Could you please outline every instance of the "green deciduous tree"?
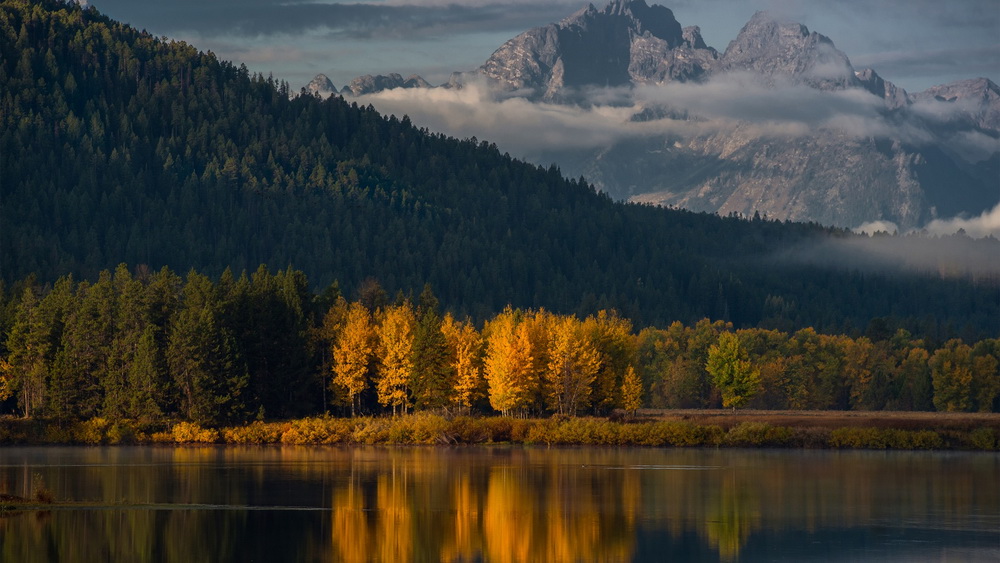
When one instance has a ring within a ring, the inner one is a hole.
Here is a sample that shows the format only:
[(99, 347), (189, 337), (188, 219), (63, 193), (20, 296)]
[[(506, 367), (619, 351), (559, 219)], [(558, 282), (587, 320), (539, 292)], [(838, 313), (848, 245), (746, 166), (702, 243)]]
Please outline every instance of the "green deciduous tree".
[(959, 339), (952, 339), (934, 353), (929, 361), (934, 389), (934, 406), (939, 411), (966, 411), (971, 409), (972, 405), (971, 393), (973, 377), (973, 368), (971, 354), (971, 348)]
[(751, 364), (744, 349), (740, 343), (737, 335), (727, 332), (719, 334), (718, 342), (710, 347), (706, 364), (706, 368), (722, 395), (722, 403), (725, 408), (738, 408), (744, 405), (759, 391), (760, 381), (760, 374), (758, 369)]

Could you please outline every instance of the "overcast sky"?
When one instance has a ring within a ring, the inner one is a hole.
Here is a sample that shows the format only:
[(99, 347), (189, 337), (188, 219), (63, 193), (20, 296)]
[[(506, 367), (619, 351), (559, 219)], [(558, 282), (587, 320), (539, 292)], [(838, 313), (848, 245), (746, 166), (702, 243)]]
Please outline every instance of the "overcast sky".
[[(203, 50), (211, 50), (224, 59), (246, 64), (250, 69), (288, 81), (295, 91), (319, 73), (327, 74), (338, 88), (361, 74), (419, 74), (433, 84), (445, 83), (452, 71), (472, 70), (484, 62), (504, 41), (532, 27), (557, 21), (587, 4), (580, 0), (370, 0), (365, 3), (335, 0), (89, 0), (91, 4), (113, 18), (162, 36), (184, 40)], [(981, 76), (1000, 80), (1000, 0), (646, 0), (670, 8), (682, 26), (699, 25), (706, 42), (722, 52), (757, 9), (774, 11), (831, 38), (839, 49), (847, 54), (856, 69), (874, 67), (882, 76), (913, 93), (937, 84)]]

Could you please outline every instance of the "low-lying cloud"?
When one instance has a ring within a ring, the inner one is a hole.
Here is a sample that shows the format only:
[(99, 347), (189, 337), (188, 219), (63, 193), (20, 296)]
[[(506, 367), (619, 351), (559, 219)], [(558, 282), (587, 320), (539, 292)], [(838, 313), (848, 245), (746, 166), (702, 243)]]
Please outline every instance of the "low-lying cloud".
[(976, 279), (986, 278), (1000, 281), (1000, 241), (992, 237), (976, 239), (959, 235), (943, 236), (933, 236), (925, 234), (910, 234), (898, 236), (856, 236), (848, 238), (829, 239), (816, 244), (798, 248), (786, 254), (784, 258), (817, 265), (871, 271), (895, 271), (902, 270), (935, 275), (942, 277), (970, 277)]
[[(588, 102), (580, 105), (549, 104), (494, 92), (484, 82), (472, 82), (459, 89), (396, 89), (362, 97), (359, 101), (388, 114), (409, 115), (415, 124), (461, 138), (474, 136), (491, 141), (516, 156), (526, 157), (555, 149), (600, 149), (626, 138), (657, 136), (682, 140), (737, 130), (741, 136), (786, 137), (811, 136), (822, 130), (856, 139), (891, 138), (918, 145), (931, 141), (932, 135), (913, 120), (899, 119), (886, 111), (883, 100), (859, 88), (827, 92), (789, 81), (766, 84), (752, 74), (732, 73), (701, 83), (673, 83), (641, 86), (634, 89), (595, 89), (580, 93)], [(1000, 141), (982, 134), (971, 134), (959, 139), (983, 157), (1000, 148)], [(964, 110), (964, 106), (931, 101), (927, 105), (931, 122), (945, 120)], [(657, 108), (664, 119), (632, 120), (635, 114)]]
[[(910, 234), (916, 233), (937, 236), (946, 236), (961, 233), (972, 238), (982, 238), (989, 237), (1000, 238), (1000, 202), (995, 207), (984, 212), (979, 216), (970, 218), (964, 217), (956, 217), (933, 220), (923, 227), (909, 230)], [(880, 233), (895, 234), (903, 234), (898, 226), (890, 221), (879, 220), (865, 223), (853, 229), (857, 233), (872, 235)]]

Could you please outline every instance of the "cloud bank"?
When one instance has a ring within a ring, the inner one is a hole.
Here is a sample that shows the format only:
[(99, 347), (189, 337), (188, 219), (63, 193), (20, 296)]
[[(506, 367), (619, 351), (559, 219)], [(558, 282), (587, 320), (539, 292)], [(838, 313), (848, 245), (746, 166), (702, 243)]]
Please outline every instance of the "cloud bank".
[[(920, 229), (912, 229), (909, 233), (919, 233), (928, 235), (945, 236), (962, 233), (971, 238), (984, 238), (989, 237), (1000, 238), (1000, 202), (995, 207), (974, 218), (959, 217), (940, 219), (935, 219)], [(857, 233), (871, 234), (882, 233), (900, 233), (897, 225), (889, 221), (875, 221), (862, 224), (853, 230)]]
[[(362, 97), (358, 102), (371, 104), (386, 114), (408, 115), (415, 124), (461, 138), (470, 137), (486, 138), (516, 156), (528, 158), (553, 149), (601, 149), (625, 138), (657, 136), (685, 139), (737, 130), (744, 136), (777, 137), (812, 136), (822, 129), (857, 140), (883, 136), (919, 146), (933, 139), (931, 133), (919, 125), (920, 121), (899, 119), (887, 111), (881, 99), (861, 89), (823, 91), (789, 81), (766, 84), (751, 74), (735, 73), (718, 76), (705, 83), (673, 83), (644, 86), (633, 89), (595, 89), (580, 93), (588, 102), (574, 106), (532, 102), (519, 97), (500, 95), (481, 82), (472, 82), (459, 89), (396, 89)], [(944, 122), (968, 110), (962, 104), (930, 102), (919, 110), (928, 122)], [(972, 132), (957, 141), (981, 158), (1000, 150), (1000, 140)], [(647, 115), (643, 120), (632, 119), (637, 115)]]

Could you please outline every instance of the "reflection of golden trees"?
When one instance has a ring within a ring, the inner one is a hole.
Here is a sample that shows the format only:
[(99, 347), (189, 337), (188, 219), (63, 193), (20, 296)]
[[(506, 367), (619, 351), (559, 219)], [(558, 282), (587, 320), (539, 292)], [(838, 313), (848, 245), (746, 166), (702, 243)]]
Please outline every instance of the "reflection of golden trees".
[(381, 555), (381, 561), (404, 563), (412, 560), (413, 537), (412, 533), (413, 517), (410, 505), (411, 499), (406, 488), (407, 476), (402, 472), (379, 476), (377, 486), (377, 500), (379, 525), (378, 529), (379, 551)]
[(530, 554), (537, 551), (537, 546), (532, 546), (538, 541), (538, 536), (535, 532), (538, 512), (528, 488), (516, 478), (511, 467), (500, 467), (494, 469), (490, 475), (484, 510), (483, 527), (487, 559), (499, 563), (507, 563), (529, 561)]
[(356, 482), (352, 479), (346, 488), (335, 491), (333, 497), (332, 539), (337, 553), (336, 560), (348, 563), (362, 563), (370, 560), (370, 552), (373, 542), (364, 505), (363, 494)]
[(710, 545), (718, 550), (721, 560), (731, 561), (737, 558), (741, 549), (749, 538), (752, 531), (760, 526), (759, 500), (754, 493), (753, 487), (737, 478), (735, 472), (730, 471), (723, 479), (718, 491), (718, 499), (710, 503), (706, 525), (706, 533)]
[[(780, 540), (783, 532), (865, 527), (875, 522), (904, 522), (940, 530), (965, 529), (998, 510), (1000, 458), (931, 453), (744, 451), (639, 449), (427, 448), (209, 448), (89, 449), (73, 469), (49, 469), (43, 477), (58, 499), (110, 503), (228, 503), (236, 506), (255, 503), (274, 486), (276, 471), (316, 496), (279, 497), (281, 505), (313, 506), (331, 511), (295, 512), (296, 522), (317, 524), (300, 528), (281, 524), (285, 516), (267, 521), (288, 537), (279, 537), (290, 559), (345, 561), (628, 561), (633, 555), (637, 528), (660, 536), (665, 547), (694, 540), (717, 551), (722, 560), (734, 559), (758, 533), (772, 534)], [(261, 514), (240, 510), (149, 510), (112, 507), (99, 510), (54, 510), (44, 521), (29, 513), (0, 520), (0, 561), (39, 561), (144, 560), (185, 561), (238, 559), (256, 538), (239, 535), (260, 532)], [(0, 467), (0, 483), (10, 492), (21, 492), (34, 471), (12, 466)], [(221, 465), (240, 474), (217, 470)]]

